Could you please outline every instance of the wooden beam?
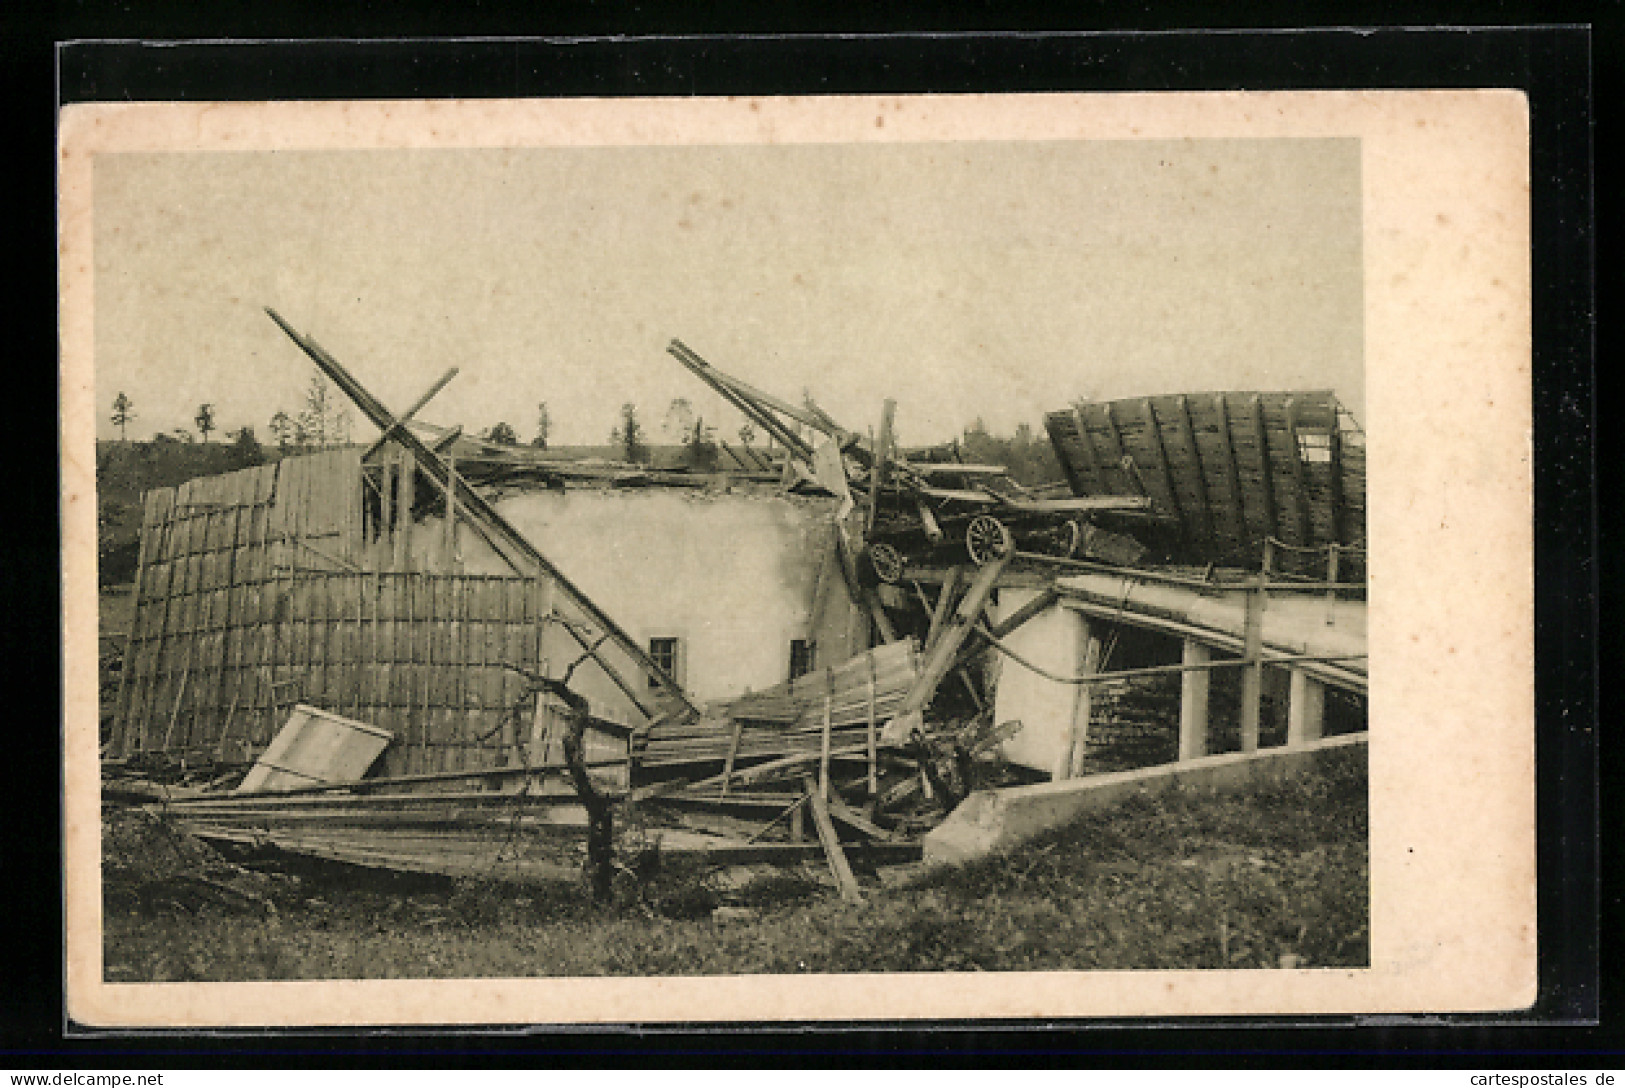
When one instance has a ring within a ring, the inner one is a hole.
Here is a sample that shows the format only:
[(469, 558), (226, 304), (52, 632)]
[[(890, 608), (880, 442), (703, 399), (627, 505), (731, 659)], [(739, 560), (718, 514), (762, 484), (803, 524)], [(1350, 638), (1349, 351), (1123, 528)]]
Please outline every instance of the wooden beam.
[(1048, 586), (1034, 598), (1001, 621), (991, 626), (990, 630), (995, 637), (1003, 638), (1036, 616), (1049, 608), (1059, 600), (1059, 592), (1052, 586)]
[(1173, 480), (1163, 443), (1159, 424), (1149, 398), (1140, 398), (1138, 402), (1148, 433), (1148, 442), (1156, 460), (1155, 468), (1168, 495), (1172, 513), (1180, 523), (1182, 536), (1189, 536), (1189, 526)]
[[(466, 519), (507, 563), (523, 574), (552, 579), (575, 606), (590, 618), (642, 672), (655, 680), (657, 686), (697, 718), (700, 713), (677, 683), (648, 656), (647, 652), (506, 521), (479, 493), (460, 478), (449, 476), (444, 460), (404, 427), (397, 432), (396, 439), (412, 456), (421, 469), (443, 487), (452, 487), (467, 514)], [(266, 313), (380, 429), (387, 429), (395, 419), (341, 364), (312, 340), (297, 332), (273, 310), (267, 307)], [(649, 720), (658, 716), (655, 707), (647, 703), (647, 694), (640, 696), (579, 632), (566, 625), (572, 636)]]
[(1248, 540), (1249, 532), (1246, 519), (1246, 505), (1239, 478), (1239, 472), (1228, 414), (1228, 402), (1225, 393), (1218, 393), (1213, 400), (1220, 424), (1219, 431), (1224, 461), (1224, 467), (1229, 495), (1233, 503), (1238, 527), (1238, 540), (1244, 547)]
[(1324, 725), (1324, 687), (1320, 682), (1310, 677), (1302, 669), (1292, 669), (1290, 675), (1287, 746), (1300, 746), (1322, 738)]
[[(1088, 429), (1080, 406), (1074, 406), (1073, 416), (1079, 435), (1079, 444), (1087, 459), (1089, 471), (1095, 480), (1098, 490), (1103, 493), (1109, 493), (1110, 489), (1103, 471), (1098, 453), (1095, 448), (1093, 438)], [(1081, 493), (1078, 489), (1074, 489), (1074, 494)]]
[(1198, 519), (1204, 543), (1211, 545), (1214, 537), (1212, 513), (1200, 451), (1197, 441), (1187, 399), (1183, 394), (1176, 397), (1176, 423), (1190, 452), (1195, 491), (1199, 513)]
[(893, 436), (892, 432), (896, 403), (894, 399), (888, 398), (884, 400), (879, 433), (874, 445), (870, 475), (869, 505), (865, 515), (865, 536), (866, 540), (873, 531), (878, 512), (878, 507), (885, 479)]
[(952, 569), (948, 578), (939, 588), (939, 595), (934, 609), (930, 611), (930, 622), (924, 648), (928, 653), (941, 632), (948, 616), (949, 610), (957, 595), (964, 576), (963, 568), (957, 566)]
[[(1115, 413), (1112, 403), (1108, 402), (1101, 405), (1103, 415), (1111, 442), (1114, 459), (1120, 468), (1128, 477), (1128, 470), (1125, 462), (1131, 462), (1124, 445), (1120, 429), (1115, 418)], [(1129, 479), (1130, 486), (1135, 484), (1136, 480)], [(1144, 488), (1139, 488), (1142, 494)]]
[(365, 452), (362, 456), (362, 461), (367, 461), (380, 450), (396, 430), (403, 427), (459, 373), (459, 368), (454, 366), (450, 368), (403, 413), (396, 417), (394, 421)]
[(1253, 394), (1249, 399), (1249, 416), (1257, 438), (1261, 494), (1267, 528), (1265, 536), (1277, 535), (1279, 531), (1273, 484), (1273, 468), (1269, 447), (1268, 434), (1263, 414), (1262, 401), (1260, 394)]
[(830, 770), (832, 727), (832, 708), (835, 687), (834, 672), (832, 668), (825, 667), (826, 690), (823, 702), (822, 727), (820, 737), (820, 753), (818, 786), (820, 798), (827, 802), (830, 795)]
[(1297, 497), (1296, 505), (1298, 536), (1297, 543), (1306, 547), (1313, 546), (1312, 525), (1309, 513), (1309, 493), (1303, 469), (1302, 449), (1296, 424), (1296, 398), (1288, 396), (1284, 406), (1286, 439), (1288, 447), (1288, 457)]
[(753, 399), (743, 394), (719, 371), (678, 340), (674, 338), (668, 346), (668, 352), (687, 369), (765, 430), (788, 449), (804, 460), (810, 460), (813, 450), (807, 443), (784, 426), (780, 421)]
[(1190, 668), (1181, 674), (1181, 696), (1178, 741), (1178, 761), (1183, 762), (1206, 756), (1208, 747), (1210, 671), (1200, 667), (1211, 662), (1211, 651), (1207, 645), (1195, 639), (1188, 638), (1183, 641), (1182, 664)]
[(999, 577), (1009, 562), (1013, 548), (981, 568), (934, 644), (927, 653), (918, 676), (895, 715), (894, 720), (923, 712), (943, 679), (958, 660), (958, 651), (981, 617)]
[(828, 805), (811, 776), (803, 776), (803, 782), (809, 794), (808, 807), (812, 813), (815, 829), (831, 870), (837, 881), (843, 899), (850, 903), (861, 904), (863, 900), (861, 892), (840, 843), (832, 823)]
[(1331, 529), (1334, 543), (1347, 545), (1351, 543), (1347, 531), (1346, 498), (1344, 490), (1341, 430), (1335, 403), (1333, 407), (1333, 422), (1329, 438), (1329, 453), (1331, 512)]
[[(1064, 754), (1055, 769), (1055, 777), (1068, 779), (1081, 777), (1085, 770), (1090, 722), (1092, 717), (1093, 701), (1092, 685), (1086, 682), (1077, 685), (1074, 692), (1074, 702), (1068, 723), (1067, 740)], [(1098, 674), (1101, 649), (1101, 642), (1092, 636), (1087, 619), (1079, 614), (1078, 619), (1081, 626), (1085, 648), (1080, 675), (1086, 677)]]

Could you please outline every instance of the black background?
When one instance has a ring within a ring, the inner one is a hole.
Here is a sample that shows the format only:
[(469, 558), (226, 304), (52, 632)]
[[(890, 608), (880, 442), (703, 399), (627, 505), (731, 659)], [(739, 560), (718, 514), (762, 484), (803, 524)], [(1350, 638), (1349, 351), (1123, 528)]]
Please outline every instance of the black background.
[[(11, 324), (6, 375), (25, 411), (8, 413), (9, 449), (39, 455), (9, 472), (10, 546), (0, 570), (7, 670), (6, 827), (0, 838), (0, 869), (10, 887), (0, 1005), (0, 1067), (47, 1068), (377, 1064), (846, 1064), (1381, 1065), (1620, 1068), (1621, 1034), (1598, 1015), (1616, 1007), (1609, 983), (1598, 993), (1598, 582), (1619, 563), (1599, 567), (1594, 464), (1592, 81), (1610, 87), (1618, 50), (1613, 5), (1369, 5), (1340, 13), (1280, 3), (1213, 11), (1214, 5), (1079, 5), (1069, 10), (911, 7), (908, 14), (806, 14), (787, 6), (681, 12), (591, 4), (547, 9), (546, 18), (494, 4), (121, 5), (68, 4), (0, 15), (13, 162), (26, 162), (24, 195), (10, 202), (14, 300), (39, 295)], [(1521, 87), (1530, 97), (1534, 265), (1540, 998), (1534, 1010), (1508, 1017), (1353, 1022), (1349, 1020), (1026, 1025), (828, 1025), (816, 1031), (635, 1029), (563, 1033), (370, 1033), (81, 1035), (62, 1018), (58, 689), (48, 630), (59, 626), (55, 411), (55, 266), (19, 257), (54, 253), (54, 123), (57, 104), (82, 101), (1164, 90)], [(1331, 27), (1460, 21), (1465, 7), (1478, 23), (1599, 23), (1595, 33), (1580, 25), (1354, 32)], [(73, 39), (180, 39), (306, 38), (276, 43), (56, 44)], [(1323, 24), (1322, 29), (1180, 32), (1220, 20), (1250, 26)], [(545, 40), (420, 40), (439, 35), (499, 36), (553, 34)]]

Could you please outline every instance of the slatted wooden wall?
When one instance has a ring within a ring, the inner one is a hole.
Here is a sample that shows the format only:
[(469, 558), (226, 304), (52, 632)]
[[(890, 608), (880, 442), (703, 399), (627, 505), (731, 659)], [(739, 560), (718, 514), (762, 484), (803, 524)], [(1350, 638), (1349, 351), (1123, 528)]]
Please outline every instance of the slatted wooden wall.
[(384, 757), (389, 774), (499, 766), (513, 757), (511, 728), (503, 725), (504, 712), (523, 692), (525, 682), (503, 664), (535, 669), (543, 658), (544, 617), (553, 607), (546, 582), (522, 578), (363, 570), (379, 550), (364, 541), (359, 452), (341, 449), (153, 491), (146, 497), (135, 616), (119, 693), (113, 754), (160, 750), (245, 756), (266, 746), (295, 702), (304, 702), (389, 729), (398, 736)]
[[(1267, 536), (1297, 548), (1322, 549), (1334, 542), (1346, 549), (1363, 550), (1365, 543), (1365, 461), (1359, 435), (1340, 429), (1336, 398), (1328, 391), (1282, 393), (1214, 393), (1166, 396), (1084, 404), (1046, 416), (1046, 427), (1073, 492), (1080, 495), (1149, 495), (1159, 510), (1176, 518), (1191, 558), (1257, 564)], [(1281, 558), (1288, 569), (1324, 568), (1324, 559), (1286, 555)], [(1343, 573), (1363, 568), (1363, 556), (1349, 556)]]

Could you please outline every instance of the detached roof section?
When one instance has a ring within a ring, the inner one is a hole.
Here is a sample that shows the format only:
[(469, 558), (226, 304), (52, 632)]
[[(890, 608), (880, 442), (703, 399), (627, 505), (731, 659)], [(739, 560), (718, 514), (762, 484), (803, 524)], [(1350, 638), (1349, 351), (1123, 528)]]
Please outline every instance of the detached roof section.
[(775, 484), (783, 480), (781, 453), (720, 442), (696, 450), (684, 445), (652, 445), (645, 447), (643, 460), (636, 463), (625, 460), (619, 446), (577, 446), (541, 448), (525, 445), (504, 445), (466, 435), (458, 428), (446, 428), (414, 420), (408, 428), (430, 445), (455, 459), (462, 476), (478, 485), (658, 486), (705, 487), (718, 480)]
[(1363, 435), (1330, 391), (1198, 393), (1084, 403), (1046, 415), (1046, 429), (1075, 496), (1148, 496), (1157, 510), (1177, 519), (1185, 551), (1196, 560), (1257, 564), (1268, 539), (1301, 557), (1318, 552), (1320, 558), (1288, 565), (1319, 569), (1331, 547), (1363, 554), (1365, 543), (1365, 459)]

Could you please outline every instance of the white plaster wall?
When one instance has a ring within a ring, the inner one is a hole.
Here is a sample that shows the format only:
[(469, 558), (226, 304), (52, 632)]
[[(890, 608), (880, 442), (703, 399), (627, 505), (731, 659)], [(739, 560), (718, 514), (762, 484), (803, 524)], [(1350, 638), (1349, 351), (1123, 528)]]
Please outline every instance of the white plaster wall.
[[(645, 648), (650, 637), (678, 637), (684, 649), (681, 681), (694, 699), (704, 702), (766, 687), (787, 678), (790, 640), (806, 637), (819, 566), (831, 539), (830, 509), (821, 504), (772, 496), (711, 494), (668, 488), (531, 492), (498, 499), (497, 511)], [(464, 527), (461, 537), (465, 569), (470, 573), (503, 573), (501, 564)]]
[[(1047, 773), (1053, 771), (1067, 748), (1077, 687), (1048, 681), (1001, 654), (999, 659), (995, 700), (995, 722), (1002, 723), (1013, 719), (1023, 721), (1023, 729), (1001, 747), (1007, 761)], [(1003, 641), (1017, 654), (1056, 675), (1073, 676), (1081, 672), (1088, 635), (1086, 619), (1073, 610), (1054, 606), (1027, 621)], [(992, 610), (995, 619), (1004, 619), (1036, 597), (1038, 589), (1001, 588), (998, 603)]]

